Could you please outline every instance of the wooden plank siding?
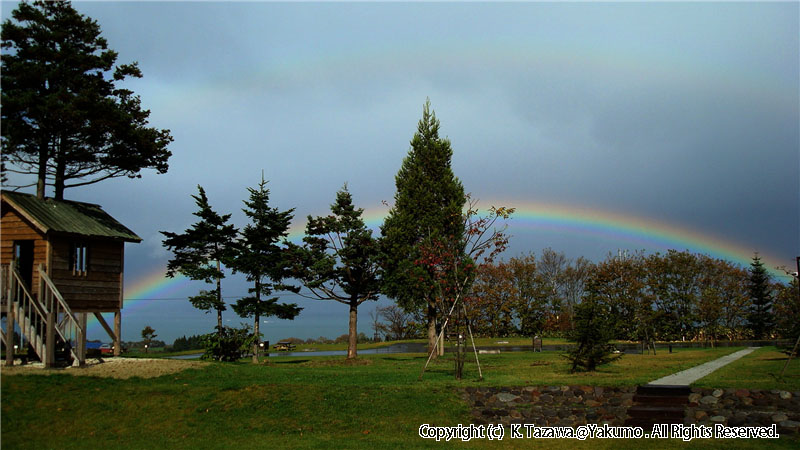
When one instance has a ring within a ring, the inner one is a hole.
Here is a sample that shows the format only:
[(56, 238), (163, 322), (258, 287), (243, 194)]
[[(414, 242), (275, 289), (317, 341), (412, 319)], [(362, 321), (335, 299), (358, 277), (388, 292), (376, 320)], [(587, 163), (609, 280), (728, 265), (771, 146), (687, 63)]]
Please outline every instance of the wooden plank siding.
[(3, 237), (0, 241), (0, 263), (4, 265), (12, 262), (14, 258), (14, 241), (30, 240), (34, 241), (34, 254), (31, 293), (37, 296), (40, 277), (36, 269), (39, 264), (46, 264), (48, 256), (47, 249), (47, 242), (42, 234), (31, 224), (14, 210), (4, 206), (0, 220), (0, 233)]
[[(73, 310), (90, 312), (95, 311), (118, 311), (121, 306), (119, 301), (121, 288), (119, 281), (122, 268), (122, 250), (124, 245), (123, 241), (71, 238), (58, 236), (51, 238), (51, 252), (52, 264), (50, 275), (64, 298)], [(86, 244), (88, 248), (88, 263), (86, 272), (78, 273), (69, 269), (69, 265), (71, 246), (76, 243)]]
[[(0, 258), (3, 264), (10, 264), (14, 258), (14, 241), (29, 240), (34, 241), (33, 277), (31, 291), (32, 295), (38, 295), (39, 283), (38, 266), (43, 265), (61, 294), (74, 312), (108, 312), (119, 311), (121, 307), (121, 276), (123, 268), (123, 252), (124, 242), (119, 240), (97, 239), (57, 235), (45, 237), (34, 225), (4, 202), (1, 221)], [(83, 273), (74, 273), (69, 268), (72, 245), (78, 243), (85, 244), (88, 248), (88, 258), (87, 271)]]

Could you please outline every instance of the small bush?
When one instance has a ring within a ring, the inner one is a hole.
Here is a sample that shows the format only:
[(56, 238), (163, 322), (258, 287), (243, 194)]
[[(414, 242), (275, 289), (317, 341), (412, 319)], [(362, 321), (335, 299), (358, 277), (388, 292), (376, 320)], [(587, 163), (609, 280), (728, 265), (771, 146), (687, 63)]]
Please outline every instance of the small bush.
[(251, 331), (249, 327), (238, 328), (224, 327), (216, 327), (217, 332), (203, 336), (203, 341), (205, 352), (201, 358), (204, 359), (212, 359), (227, 362), (237, 361), (250, 352), (255, 341), (256, 337)]

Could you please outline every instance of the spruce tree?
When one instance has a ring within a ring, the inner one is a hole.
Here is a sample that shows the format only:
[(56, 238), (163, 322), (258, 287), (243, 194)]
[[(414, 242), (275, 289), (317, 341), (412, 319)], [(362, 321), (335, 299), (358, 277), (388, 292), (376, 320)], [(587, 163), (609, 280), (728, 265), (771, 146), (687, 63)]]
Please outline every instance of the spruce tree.
[(167, 265), (167, 276), (171, 278), (180, 273), (193, 280), (201, 280), (207, 283), (216, 282), (216, 291), (201, 290), (199, 294), (189, 299), (193, 306), (207, 312), (216, 311), (218, 333), (222, 334), (222, 312), (227, 309), (221, 293), (221, 281), (225, 276), (221, 266), (231, 260), (237, 231), (233, 225), (227, 223), (231, 215), (221, 215), (211, 209), (204, 189), (198, 185), (199, 195), (193, 197), (198, 207), (198, 212), (192, 213), (200, 219), (182, 234), (160, 231), (166, 237), (162, 244), (175, 255)]
[(302, 247), (293, 245), (294, 261), (294, 277), (300, 280), (309, 291), (311, 298), (336, 301), (349, 306), (348, 359), (357, 358), (357, 318), (358, 308), (363, 302), (377, 299), (380, 292), (381, 272), (379, 262), (380, 250), (378, 240), (372, 237), (372, 231), (367, 228), (362, 218), (363, 209), (356, 209), (352, 202), (352, 198), (345, 185), (337, 194), (336, 201), (331, 207), (331, 215), (324, 217), (308, 217), (308, 221)]
[(299, 287), (283, 284), (282, 280), (291, 275), (288, 249), (280, 244), (288, 235), (294, 209), (283, 211), (269, 206), (269, 190), (265, 188), (267, 183), (263, 177), (257, 189), (247, 188), (250, 194), (249, 199), (244, 201), (246, 208), (242, 211), (250, 218), (251, 223), (245, 226), (235, 249), (230, 265), (234, 271), (244, 273), (248, 281), (254, 284), (249, 290), (252, 295), (238, 300), (233, 306), (234, 311), (241, 317), (254, 317), (254, 327), (253, 362), (257, 364), (260, 342), (260, 318), (274, 316), (283, 319), (293, 320), (303, 309), (294, 304), (278, 303), (278, 297), (262, 299), (262, 296), (270, 296), (276, 291), (299, 292)]
[(136, 63), (115, 66), (118, 54), (109, 48), (97, 22), (80, 14), (66, 1), (36, 1), (32, 3), (20, 3), (11, 14), (13, 19), (2, 23), (2, 170), (36, 176), (37, 195), (43, 199), (46, 185), (54, 185), (56, 199), (63, 199), (64, 189), (94, 183), (113, 177), (139, 178), (141, 169), (151, 168), (160, 173), (166, 173), (171, 153), (167, 148), (172, 139), (168, 130), (147, 127), (150, 111), (141, 108), (141, 100), (131, 91), (115, 85), (128, 78), (141, 78), (142, 74)]
[(751, 265), (749, 278), (748, 291), (751, 303), (749, 310), (748, 319), (749, 327), (755, 339), (764, 339), (769, 337), (774, 327), (774, 320), (772, 308), (773, 299), (769, 274), (768, 274), (757, 253), (753, 258)]
[(429, 352), (433, 349), (437, 335), (436, 325), (437, 317), (436, 305), (439, 288), (436, 275), (430, 266), (419, 264), (422, 248), (432, 242), (449, 243), (448, 248), (462, 248), (461, 242), (464, 236), (464, 226), (462, 210), (466, 202), (463, 186), (451, 169), (452, 149), (449, 140), (439, 136), (440, 124), (428, 101), (424, 105), (422, 118), (411, 142), (411, 147), (395, 179), (397, 192), (394, 197), (394, 204), (381, 227), (383, 248), (384, 283), (383, 293), (394, 300), (405, 310), (410, 312), (423, 310), (427, 318)]
[(575, 328), (571, 332), (569, 336), (572, 340), (576, 341), (576, 345), (568, 351), (565, 357), (572, 363), (571, 372), (582, 371), (594, 371), (598, 366), (609, 363), (621, 357), (621, 354), (614, 354), (610, 342), (613, 337), (613, 323), (609, 315), (608, 307), (598, 301), (588, 298), (575, 307)]

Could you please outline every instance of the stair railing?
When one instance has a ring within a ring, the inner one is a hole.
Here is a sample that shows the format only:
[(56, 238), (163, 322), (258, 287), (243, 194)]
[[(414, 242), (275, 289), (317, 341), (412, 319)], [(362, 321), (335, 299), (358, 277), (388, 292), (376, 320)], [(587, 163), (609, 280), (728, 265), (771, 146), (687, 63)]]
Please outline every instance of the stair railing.
[[(3, 290), (6, 291), (6, 299), (9, 307), (13, 308), (13, 315), (22, 335), (26, 336), (37, 355), (44, 361), (47, 353), (46, 343), (43, 337), (47, 326), (47, 314), (28, 290), (18, 271), (12, 265), (8, 265), (3, 281), (6, 283)], [(13, 333), (14, 330), (7, 330), (7, 333)]]
[[(41, 264), (39, 268), (40, 282), (40, 294), (41, 303), (47, 313), (48, 329), (53, 329), (54, 333), (47, 333), (48, 345), (55, 344), (56, 333), (68, 347), (73, 356), (82, 366), (85, 361), (85, 355), (83, 351), (85, 347), (84, 329), (67, 304), (53, 282), (46, 273)], [(49, 358), (54, 358), (54, 354)]]

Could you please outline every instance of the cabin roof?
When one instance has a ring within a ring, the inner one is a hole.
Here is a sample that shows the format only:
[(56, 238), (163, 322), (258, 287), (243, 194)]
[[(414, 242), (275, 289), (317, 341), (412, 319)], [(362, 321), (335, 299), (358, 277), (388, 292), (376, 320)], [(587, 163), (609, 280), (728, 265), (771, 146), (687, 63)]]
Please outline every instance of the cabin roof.
[(84, 236), (117, 239), (132, 242), (141, 242), (141, 238), (132, 231), (117, 221), (102, 209), (99, 205), (74, 201), (60, 200), (55, 200), (51, 198), (39, 199), (34, 195), (15, 192), (2, 191), (2, 199), (12, 206), (42, 232), (47, 233), (75, 234)]

